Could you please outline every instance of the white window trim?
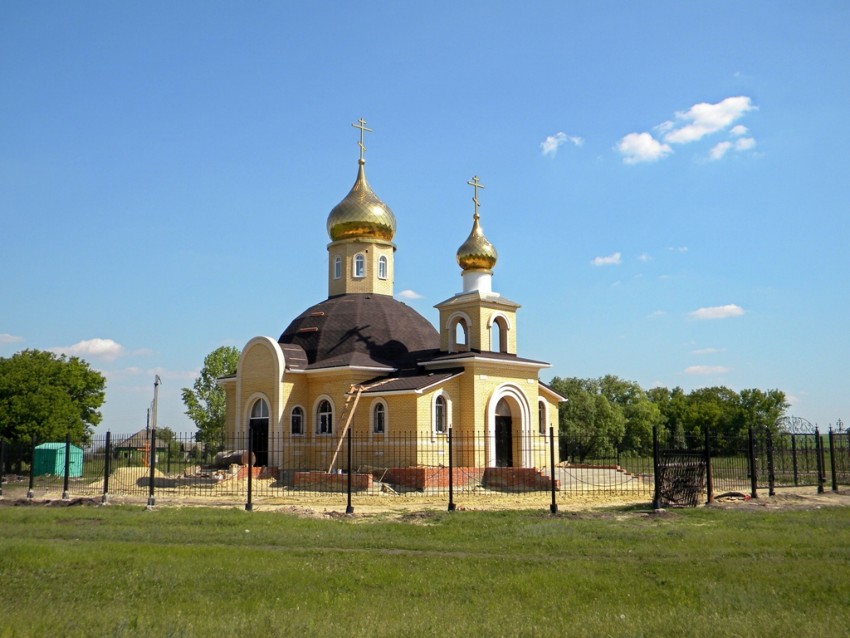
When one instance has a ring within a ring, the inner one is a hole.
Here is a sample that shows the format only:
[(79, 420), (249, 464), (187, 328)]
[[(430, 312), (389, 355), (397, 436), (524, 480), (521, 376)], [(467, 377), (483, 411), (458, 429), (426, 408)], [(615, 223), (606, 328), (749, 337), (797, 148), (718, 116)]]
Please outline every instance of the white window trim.
[(333, 273), (334, 279), (340, 279), (342, 276), (342, 258), (339, 256), (335, 256), (334, 262), (333, 269), (334, 267)]
[[(313, 433), (317, 436), (325, 437), (326, 436), (332, 436), (334, 432), (336, 412), (335, 405), (330, 396), (326, 395), (322, 395), (318, 397), (314, 403), (312, 412), (313, 428)], [(323, 401), (327, 401), (330, 406), (330, 432), (320, 432), (320, 421), (318, 409)]]
[[(352, 274), (353, 278), (361, 279), (366, 277), (366, 259), (364, 253), (356, 253), (353, 258), (353, 263)], [(358, 270), (358, 262), (362, 266)]]
[[(386, 401), (382, 399), (376, 399), (371, 403), (369, 412), (370, 418), (370, 434), (376, 436), (386, 436), (389, 429), (389, 410)], [(383, 413), (384, 427), (383, 432), (375, 432), (375, 410), (378, 405), (383, 406)]]
[[(472, 321), (470, 317), (466, 312), (460, 311), (454, 311), (448, 318), (446, 324), (446, 329), (448, 333), (449, 353), (468, 351), (471, 347), (471, 337)], [(462, 321), (465, 323), (466, 329), (465, 333), (466, 337), (466, 344), (458, 344), (456, 339), (457, 331), (457, 324)]]
[[(549, 407), (547, 402), (543, 398), (538, 398), (538, 433), (542, 436), (546, 436), (548, 432), (547, 426), (549, 419)], [(542, 420), (540, 417), (540, 411), (542, 407)]]
[[(449, 427), (451, 427), (451, 414), (452, 402), (448, 394), (444, 391), (440, 390), (434, 394), (431, 403), (431, 425), (432, 437), (443, 436), (447, 436)], [(445, 403), (444, 426), (444, 431), (437, 431), (437, 409), (436, 409), (438, 397), (442, 397)]]
[[(289, 435), (292, 436), (301, 437), (305, 436), (306, 430), (306, 424), (307, 420), (306, 413), (302, 405), (296, 405), (290, 410), (289, 419)], [(301, 410), (301, 433), (296, 433), (292, 432), (292, 419), (294, 414), (296, 410)]]
[(378, 260), (378, 278), (385, 281), (388, 277), (388, 261), (387, 257), (382, 255)]

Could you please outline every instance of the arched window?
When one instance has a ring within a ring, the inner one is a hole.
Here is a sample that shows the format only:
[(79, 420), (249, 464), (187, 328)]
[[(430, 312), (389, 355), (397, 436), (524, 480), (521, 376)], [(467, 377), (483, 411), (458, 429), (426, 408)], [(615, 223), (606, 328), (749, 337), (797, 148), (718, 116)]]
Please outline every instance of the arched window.
[(373, 408), (372, 421), (372, 431), (376, 434), (386, 434), (386, 408), (384, 404), (378, 401)]
[(454, 342), (457, 350), (466, 350), (468, 343), (468, 332), (466, 322), (460, 318), (455, 325), (454, 338)]
[(339, 279), (342, 275), (342, 259), (340, 256), (336, 256), (334, 260), (334, 279)]
[(490, 328), (490, 350), (493, 352), (498, 352), (507, 353), (507, 342), (508, 324), (504, 317), (498, 316), (491, 321)]
[(442, 394), (436, 397), (434, 405), (434, 433), (447, 433), (447, 428), (446, 424), (447, 420), (447, 403), (445, 398)]
[(448, 330), (449, 344), (449, 352), (465, 352), (469, 350), (469, 336), (471, 321), (466, 313), (457, 312), (452, 314), (447, 321), (446, 328)]
[(379, 279), (387, 279), (388, 275), (387, 273), (388, 269), (388, 262), (386, 256), (380, 256), (378, 263), (378, 275)]
[(252, 407), (250, 420), (253, 422), (257, 420), (265, 419), (267, 421), (269, 417), (269, 411), (267, 403), (262, 399), (258, 399)]
[(316, 419), (317, 417), (317, 434), (332, 434), (333, 430), (333, 410), (330, 402), (326, 400), (322, 400), (318, 405)]
[(539, 434), (544, 435), (546, 434), (546, 408), (545, 404), (543, 400), (538, 400), (538, 426)]
[(292, 409), (290, 421), (291, 425), (291, 435), (304, 435), (304, 410), (299, 405)]
[(354, 258), (354, 277), (361, 278), (365, 276), (365, 258), (362, 253), (358, 253)]

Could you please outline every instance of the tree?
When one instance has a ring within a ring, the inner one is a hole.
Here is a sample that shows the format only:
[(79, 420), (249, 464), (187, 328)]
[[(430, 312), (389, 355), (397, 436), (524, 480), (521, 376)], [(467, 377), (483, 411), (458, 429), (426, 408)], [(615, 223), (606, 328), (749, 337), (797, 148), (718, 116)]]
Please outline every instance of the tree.
[(592, 380), (555, 377), (551, 383), (552, 388), (568, 400), (559, 406), (559, 427), (562, 455), (581, 462), (588, 458), (604, 458), (614, 456), (624, 433), (624, 422), (622, 411), (601, 394), (599, 382)]
[(34, 435), (39, 441), (62, 441), (69, 432), (73, 441), (83, 443), (88, 442), (92, 429), (103, 419), (99, 409), (105, 399), (105, 379), (101, 373), (90, 368), (88, 363), (81, 359), (39, 350), (25, 350), (7, 358), (0, 358), (0, 437), (14, 441), (30, 440)]
[(598, 380), (601, 394), (606, 397), (611, 404), (618, 407), (622, 415), (625, 427), (618, 449), (622, 452), (646, 455), (652, 452), (652, 435), (653, 427), (660, 425), (663, 421), (662, 414), (658, 406), (652, 402), (642, 388), (635, 382), (624, 380), (612, 375), (606, 375)]
[(182, 399), (187, 409), (185, 413), (194, 421), (198, 430), (196, 441), (208, 443), (217, 443), (221, 441), (225, 422), (226, 408), (224, 390), (218, 386), (216, 380), (221, 377), (231, 375), (236, 372), (239, 356), (239, 349), (229, 346), (223, 346), (206, 355), (200, 375), (194, 382), (193, 389), (182, 388)]

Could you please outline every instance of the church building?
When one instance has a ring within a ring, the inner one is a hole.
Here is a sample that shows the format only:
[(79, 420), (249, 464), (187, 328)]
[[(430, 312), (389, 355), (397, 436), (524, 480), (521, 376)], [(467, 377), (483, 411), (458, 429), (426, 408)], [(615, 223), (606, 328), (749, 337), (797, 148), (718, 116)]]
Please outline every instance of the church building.
[(366, 179), (363, 136), (367, 129), (362, 119), (353, 125), (360, 130), (360, 159), (354, 186), (327, 216), (327, 298), (296, 315), (278, 338), (255, 336), (242, 349), (235, 375), (218, 379), (227, 401), (226, 438), (246, 445), (250, 435), (257, 466), (305, 471), (335, 472), (341, 465), (337, 459), (343, 438), (351, 428), (359, 466), (393, 469), (448, 466), (447, 436), (452, 429), (454, 466), (472, 468), (546, 468), (549, 463), (549, 426), (554, 427), (557, 442), (558, 403), (564, 399), (540, 381), (540, 372), (549, 364), (518, 356), (518, 304), (493, 291), (492, 280), (498, 252), (485, 236), (480, 221), (478, 191), (483, 187), (476, 176), (468, 183), (474, 188), (472, 229), (455, 253), (462, 277), (462, 290), (437, 304), (437, 327), (394, 296), (396, 214), (374, 193)]

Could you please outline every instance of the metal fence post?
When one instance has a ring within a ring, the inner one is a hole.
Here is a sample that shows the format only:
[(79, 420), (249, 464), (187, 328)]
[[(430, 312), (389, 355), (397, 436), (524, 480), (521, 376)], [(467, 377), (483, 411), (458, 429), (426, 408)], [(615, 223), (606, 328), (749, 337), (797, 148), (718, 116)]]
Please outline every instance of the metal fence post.
[(104, 463), (104, 476), (103, 487), (102, 504), (107, 504), (109, 499), (109, 483), (111, 459), (111, 432), (107, 431), (106, 435)]
[(792, 433), (791, 436), (792, 460), (794, 487), (798, 486), (798, 467), (797, 456), (796, 439), (796, 435)]
[(33, 435), (31, 445), (30, 473), (28, 490), (26, 498), (31, 501), (34, 496), (35, 456), (35, 451), (37, 440), (36, 435)]
[(252, 511), (253, 507), (252, 498), (253, 458), (253, 426), (251, 422), (249, 422), (248, 433), (248, 463), (247, 498), (245, 506), (245, 511)]
[(710, 445), (710, 431), (707, 425), (704, 432), (704, 447), (705, 445), (704, 455), (706, 467), (706, 481), (707, 503), (708, 504), (714, 503), (713, 486), (713, 480), (711, 456)]
[(832, 490), (834, 493), (838, 491), (836, 468), (835, 460), (834, 437), (833, 429), (830, 426), (828, 437), (830, 456), (830, 464), (831, 474)]
[(451, 424), (448, 429), (448, 456), (449, 460), (448, 473), (448, 482), (449, 496), (448, 511), (454, 511), (457, 509), (453, 499), (453, 444), (452, 446), (453, 438), (453, 429)]
[(63, 476), (63, 487), (62, 500), (69, 500), (70, 497), (69, 492), (70, 459), (70, 454), (71, 438), (70, 431), (66, 431), (65, 444), (64, 452), (65, 450)]
[(765, 426), (767, 454), (768, 482), (769, 496), (775, 496), (775, 473), (774, 458), (773, 435), (769, 426)]
[(824, 484), (825, 480), (823, 464), (822, 449), (822, 444), (820, 436), (819, 429), (815, 428), (815, 452), (816, 460), (817, 482), (817, 493), (824, 493)]
[(750, 468), (751, 490), (751, 498), (756, 499), (758, 498), (757, 487), (757, 474), (755, 448), (755, 445), (753, 427), (748, 427), (748, 452)]
[(156, 455), (156, 428), (151, 428), (150, 433), (150, 456), (149, 465), (150, 469), (149, 476), (149, 494), (147, 503), (147, 507), (155, 507), (155, 477)]
[(347, 503), (345, 513), (347, 514), (351, 514), (355, 511), (352, 505), (352, 433), (350, 426), (347, 431)]
[(554, 447), (554, 428), (550, 424), (549, 431), (550, 455), (551, 477), (551, 493), (550, 514), (557, 514), (558, 510), (558, 506), (556, 500), (555, 456)]
[(654, 485), (654, 494), (652, 504), (653, 509), (661, 509), (660, 463), (659, 454), (658, 430), (657, 426), (653, 426), (653, 463)]

